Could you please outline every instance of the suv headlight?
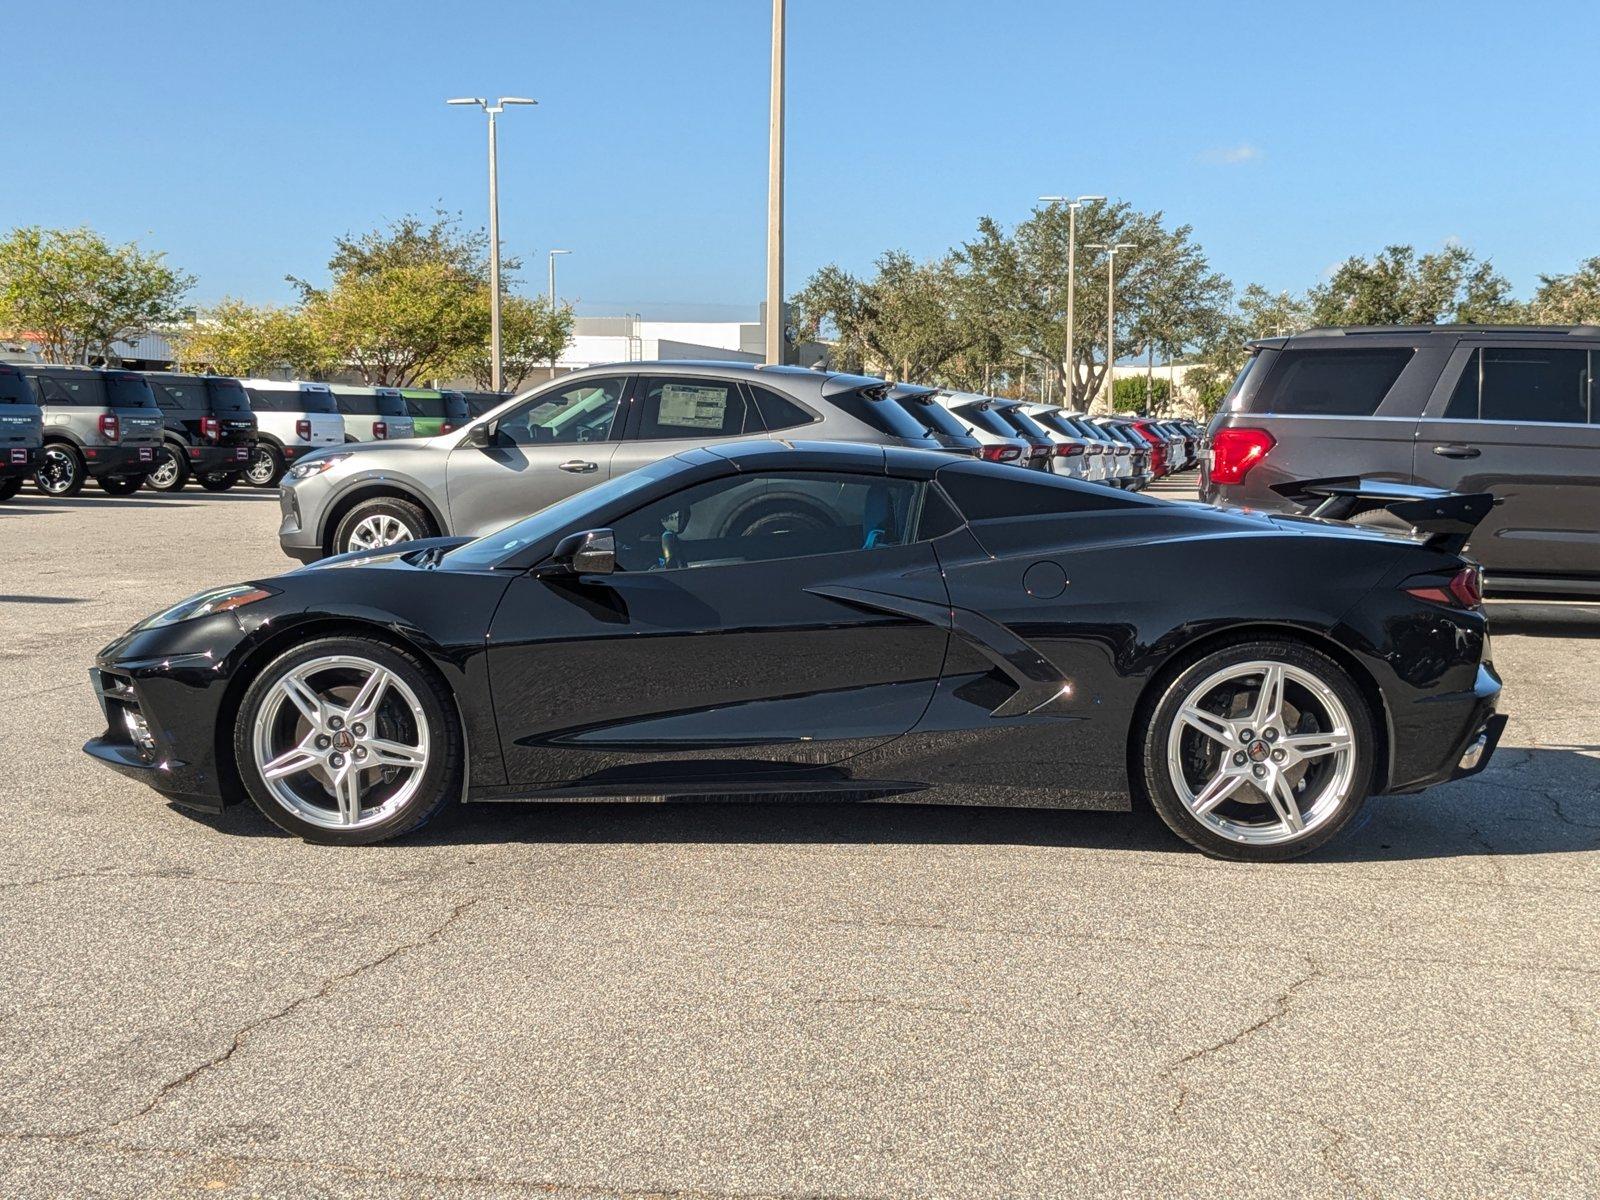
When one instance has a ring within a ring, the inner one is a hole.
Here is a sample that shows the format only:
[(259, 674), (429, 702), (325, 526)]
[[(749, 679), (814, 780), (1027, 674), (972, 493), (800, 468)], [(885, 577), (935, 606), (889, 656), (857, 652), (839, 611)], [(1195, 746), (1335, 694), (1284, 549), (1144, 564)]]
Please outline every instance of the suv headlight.
[(301, 480), (324, 472), (352, 456), (349, 452), (338, 452), (308, 459), (295, 466), (287, 472), (286, 478), (290, 480)]
[(274, 590), (251, 584), (243, 584), (212, 589), (187, 598), (168, 608), (146, 618), (135, 626), (135, 631), (173, 625), (180, 622), (230, 611), (252, 604), (276, 594)]

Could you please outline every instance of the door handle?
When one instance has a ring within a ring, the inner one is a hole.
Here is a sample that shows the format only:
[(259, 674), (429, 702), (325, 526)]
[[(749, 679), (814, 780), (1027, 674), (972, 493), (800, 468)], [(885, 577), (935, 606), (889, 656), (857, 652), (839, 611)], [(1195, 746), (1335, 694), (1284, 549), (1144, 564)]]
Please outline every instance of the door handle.
[(587, 473), (597, 470), (598, 463), (577, 459), (572, 459), (558, 465), (561, 470), (574, 473)]
[(1433, 453), (1443, 457), (1459, 459), (1469, 459), (1481, 456), (1481, 450), (1475, 447), (1455, 444), (1437, 445), (1433, 447)]

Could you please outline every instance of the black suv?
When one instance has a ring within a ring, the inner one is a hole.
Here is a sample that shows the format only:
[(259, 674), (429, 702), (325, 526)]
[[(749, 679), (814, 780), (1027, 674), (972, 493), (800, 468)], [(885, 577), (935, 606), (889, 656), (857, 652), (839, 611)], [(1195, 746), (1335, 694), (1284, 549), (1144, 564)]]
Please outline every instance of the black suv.
[(1485, 567), (1488, 588), (1498, 595), (1600, 596), (1600, 362), (1600, 327), (1445, 326), (1325, 329), (1252, 343), (1252, 355), (1209, 426), (1201, 486), (1203, 500), (1255, 508), (1288, 510), (1295, 507), (1273, 489), (1279, 484), (1335, 476), (1363, 476), (1496, 495), (1501, 501), (1475, 531), (1468, 551)]
[(247, 394), (237, 378), (160, 373), (145, 374), (163, 416), (163, 445), (157, 453), (157, 466), (146, 479), (146, 486), (161, 491), (180, 491), (192, 475), (207, 491), (224, 491), (235, 485), (248, 464), (258, 427)]
[(23, 481), (33, 475), (42, 454), (43, 436), (43, 422), (42, 413), (26, 380), (15, 365), (0, 362), (0, 500), (9, 499), (17, 493)]

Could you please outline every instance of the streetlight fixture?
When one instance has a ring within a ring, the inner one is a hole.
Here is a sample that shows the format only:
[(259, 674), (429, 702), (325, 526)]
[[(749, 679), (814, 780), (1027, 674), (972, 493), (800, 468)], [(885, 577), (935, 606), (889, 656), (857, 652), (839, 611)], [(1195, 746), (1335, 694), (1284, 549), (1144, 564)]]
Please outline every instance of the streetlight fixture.
[(497, 149), (497, 116), (509, 105), (537, 105), (537, 100), (520, 97), (501, 97), (492, 104), (485, 98), (468, 97), (447, 99), (447, 105), (476, 105), (488, 115), (489, 216), (491, 308), (491, 368), (492, 390), (499, 392), (502, 388), (500, 253), (498, 210)]
[(566, 249), (551, 249), (548, 253), (548, 295), (550, 308), (553, 314), (556, 306), (556, 257), (560, 255), (569, 255), (573, 251)]
[(767, 363), (775, 366), (784, 361), (783, 276), (783, 202), (785, 71), (785, 0), (772, 0), (771, 68), (769, 111), (769, 155), (766, 304), (764, 339), (764, 356)]
[(1088, 203), (1103, 202), (1107, 197), (1095, 195), (1085, 195), (1074, 198), (1067, 196), (1042, 196), (1038, 198), (1041, 202), (1066, 204), (1069, 212), (1069, 233), (1067, 279), (1067, 302), (1065, 342), (1066, 386), (1069, 408), (1073, 399), (1073, 384), (1075, 380), (1074, 345), (1075, 324), (1074, 307), (1075, 283), (1076, 216), (1079, 208)]
[(1133, 248), (1132, 243), (1117, 243), (1113, 244), (1093, 244), (1086, 248), (1105, 251), (1107, 255), (1107, 334), (1108, 340), (1107, 387), (1111, 409), (1115, 409), (1114, 387), (1115, 383), (1115, 266), (1116, 256), (1120, 251)]

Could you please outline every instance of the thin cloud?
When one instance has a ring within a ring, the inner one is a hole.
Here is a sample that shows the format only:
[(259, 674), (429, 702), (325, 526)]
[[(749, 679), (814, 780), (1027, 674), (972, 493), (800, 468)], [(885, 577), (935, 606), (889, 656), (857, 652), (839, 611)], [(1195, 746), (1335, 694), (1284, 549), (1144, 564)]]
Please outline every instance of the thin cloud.
[(1265, 153), (1257, 146), (1247, 143), (1241, 143), (1234, 146), (1212, 148), (1201, 152), (1197, 157), (1202, 164), (1228, 166), (1241, 165), (1261, 160)]

